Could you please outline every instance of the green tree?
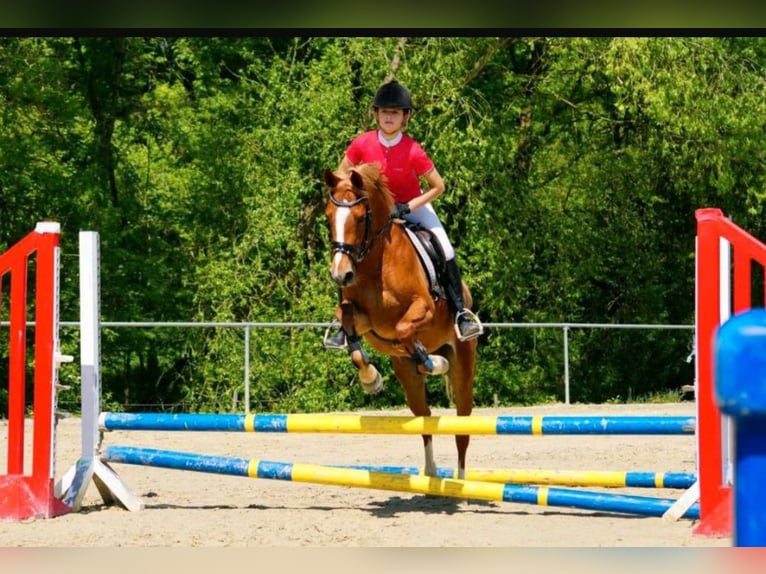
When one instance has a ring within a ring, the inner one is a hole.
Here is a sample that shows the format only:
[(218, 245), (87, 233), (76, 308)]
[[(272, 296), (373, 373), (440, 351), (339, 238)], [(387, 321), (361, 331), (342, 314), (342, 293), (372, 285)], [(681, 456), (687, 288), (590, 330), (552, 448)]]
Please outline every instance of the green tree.
[[(435, 205), (451, 237), (484, 322), (693, 323), (695, 208), (718, 207), (756, 237), (766, 237), (763, 210), (766, 169), (762, 147), (766, 42), (758, 37), (315, 37), (276, 35), (235, 37), (149, 36), (7, 37), (0, 39), (0, 247), (7, 247), (44, 219), (62, 222), (62, 319), (78, 316), (77, 231), (87, 228), (101, 233), (103, 319), (125, 321), (327, 322), (337, 298), (328, 274), (329, 250), (324, 212), (323, 168), (336, 167), (349, 140), (372, 125), (369, 106), (377, 86), (392, 74), (411, 89), (416, 109), (409, 129), (433, 157), (448, 186)], [(102, 336), (104, 389), (110, 401), (188, 410), (226, 410), (243, 392), (243, 329), (105, 329)], [(364, 396), (347, 357), (321, 350), (321, 329), (256, 329), (251, 332), (252, 407), (262, 410), (320, 410), (401, 405), (404, 399), (382, 357), (376, 357), (390, 383), (379, 397)], [(691, 379), (689, 332), (573, 328), (568, 334), (574, 401), (620, 400), (678, 388)], [(476, 385), (476, 403), (531, 403), (563, 397), (562, 331), (557, 329), (489, 329), (481, 340)], [(74, 389), (61, 396), (76, 406), (78, 391), (75, 369), (63, 369), (62, 376)], [(65, 351), (77, 354), (77, 329), (63, 330)], [(433, 402), (447, 405), (440, 380), (428, 383)], [(0, 310), (7, 317), (7, 295)], [(0, 355), (8, 342), (0, 336)]]

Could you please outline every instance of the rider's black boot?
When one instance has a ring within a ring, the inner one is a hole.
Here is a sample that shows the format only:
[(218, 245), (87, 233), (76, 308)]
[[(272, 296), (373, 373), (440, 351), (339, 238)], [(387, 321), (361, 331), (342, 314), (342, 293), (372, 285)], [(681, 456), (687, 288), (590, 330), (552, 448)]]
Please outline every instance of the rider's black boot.
[(462, 341), (470, 340), (479, 337), (483, 332), (483, 327), (479, 319), (471, 310), (466, 308), (464, 303), (461, 273), (455, 257), (446, 262), (446, 285), (445, 285), (448, 301), (453, 311), (456, 315), (455, 322), (455, 327), (458, 338)]
[[(323, 343), (325, 348), (330, 349), (345, 349), (347, 345), (346, 335), (341, 325), (337, 320), (333, 320), (332, 322), (325, 332)], [(334, 330), (334, 332), (330, 332)]]

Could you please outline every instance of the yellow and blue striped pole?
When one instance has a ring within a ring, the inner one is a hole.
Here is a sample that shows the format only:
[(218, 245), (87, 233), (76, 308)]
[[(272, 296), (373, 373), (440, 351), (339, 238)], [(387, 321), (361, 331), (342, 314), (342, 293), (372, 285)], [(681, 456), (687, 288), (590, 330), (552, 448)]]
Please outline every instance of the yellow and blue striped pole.
[[(610, 488), (622, 488), (626, 487), (647, 488), (688, 489), (695, 483), (696, 477), (695, 473), (673, 472), (559, 470), (521, 469), (489, 469), (475, 468), (466, 470), (465, 479), (470, 480), (516, 484), (527, 484), (578, 487), (586, 486)], [(362, 465), (330, 465), (340, 467), (398, 474), (424, 474), (424, 469), (414, 466)], [(457, 468), (439, 467), (436, 475), (441, 478), (457, 478)]]
[(305, 414), (178, 414), (156, 413), (107, 413), (100, 414), (99, 424), (101, 430), (229, 431), (271, 433), (400, 434), (463, 435), (574, 435), (595, 434), (648, 435), (695, 434), (696, 416), (547, 416), (543, 415), (523, 416), (502, 415), (494, 416), (440, 416), (420, 417), (412, 416)]
[[(108, 462), (150, 466), (247, 477), (339, 486), (364, 488), (435, 495), (464, 499), (513, 502), (549, 506), (566, 507), (650, 516), (661, 516), (676, 502), (671, 499), (593, 492), (543, 486), (518, 485), (433, 477), (417, 475), (384, 473), (366, 470), (306, 464), (266, 461), (255, 459), (235, 458), (122, 446), (107, 446), (101, 457)], [(694, 519), (699, 518), (699, 505), (693, 505), (682, 517)]]

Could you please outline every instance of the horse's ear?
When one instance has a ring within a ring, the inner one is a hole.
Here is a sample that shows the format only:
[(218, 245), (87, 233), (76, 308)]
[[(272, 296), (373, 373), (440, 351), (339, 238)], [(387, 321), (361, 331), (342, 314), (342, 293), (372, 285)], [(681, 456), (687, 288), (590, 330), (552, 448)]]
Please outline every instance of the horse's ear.
[(324, 181), (328, 187), (332, 188), (336, 187), (337, 183), (338, 183), (339, 179), (331, 170), (326, 168), (324, 171)]
[(356, 170), (352, 170), (350, 174), (350, 179), (353, 186), (358, 189), (363, 190), (364, 188), (364, 181), (362, 177)]

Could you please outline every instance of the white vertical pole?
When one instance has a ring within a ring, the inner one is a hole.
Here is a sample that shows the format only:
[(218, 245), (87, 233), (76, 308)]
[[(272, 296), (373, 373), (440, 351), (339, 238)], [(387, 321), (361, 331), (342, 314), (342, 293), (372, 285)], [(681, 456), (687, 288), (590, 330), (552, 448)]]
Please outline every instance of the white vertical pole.
[[(719, 240), (720, 264), (719, 270), (720, 284), (720, 324), (725, 323), (731, 316), (731, 246), (729, 241), (722, 237)], [(721, 413), (722, 473), (722, 485), (733, 485), (733, 474), (734, 462), (733, 458), (734, 438), (733, 423), (732, 418)]]
[(98, 419), (100, 412), (101, 385), (100, 380), (100, 340), (99, 295), (100, 291), (99, 278), (99, 249), (98, 232), (81, 231), (79, 235), (80, 291), (80, 329), (81, 347), (80, 352), (82, 396), (82, 454), (87, 457), (95, 455), (98, 447)]
[[(54, 250), (54, 266), (53, 283), (54, 294), (53, 303), (54, 307), (53, 316), (53, 355), (51, 379), (53, 387), (53, 394), (51, 424), (51, 436), (53, 441), (48, 468), (51, 469), (51, 478), (56, 476), (56, 462), (57, 440), (56, 426), (58, 421), (59, 412), (58, 407), (58, 391), (69, 387), (61, 385), (59, 381), (59, 371), (61, 363), (67, 363), (73, 360), (72, 356), (62, 354), (60, 344), (60, 273), (60, 247), (56, 246)], [(54, 233), (60, 233), (59, 223), (54, 223), (56, 227)], [(41, 224), (38, 223), (38, 230)]]
[(730, 317), (731, 313), (731, 246), (728, 240), (722, 237), (719, 240), (719, 247), (720, 255), (719, 259), (720, 293), (720, 300), (719, 304), (721, 323), (722, 324)]
[(79, 510), (85, 493), (90, 483), (94, 482), (105, 504), (119, 503), (128, 510), (135, 511), (145, 508), (143, 501), (133, 493), (114, 471), (99, 458), (100, 440), (99, 420), (101, 413), (100, 348), (100, 265), (98, 232), (81, 231), (79, 237), (80, 291), (81, 395), (81, 441), (82, 451), (80, 459), (70, 468), (57, 485), (57, 490), (63, 501), (74, 510)]

